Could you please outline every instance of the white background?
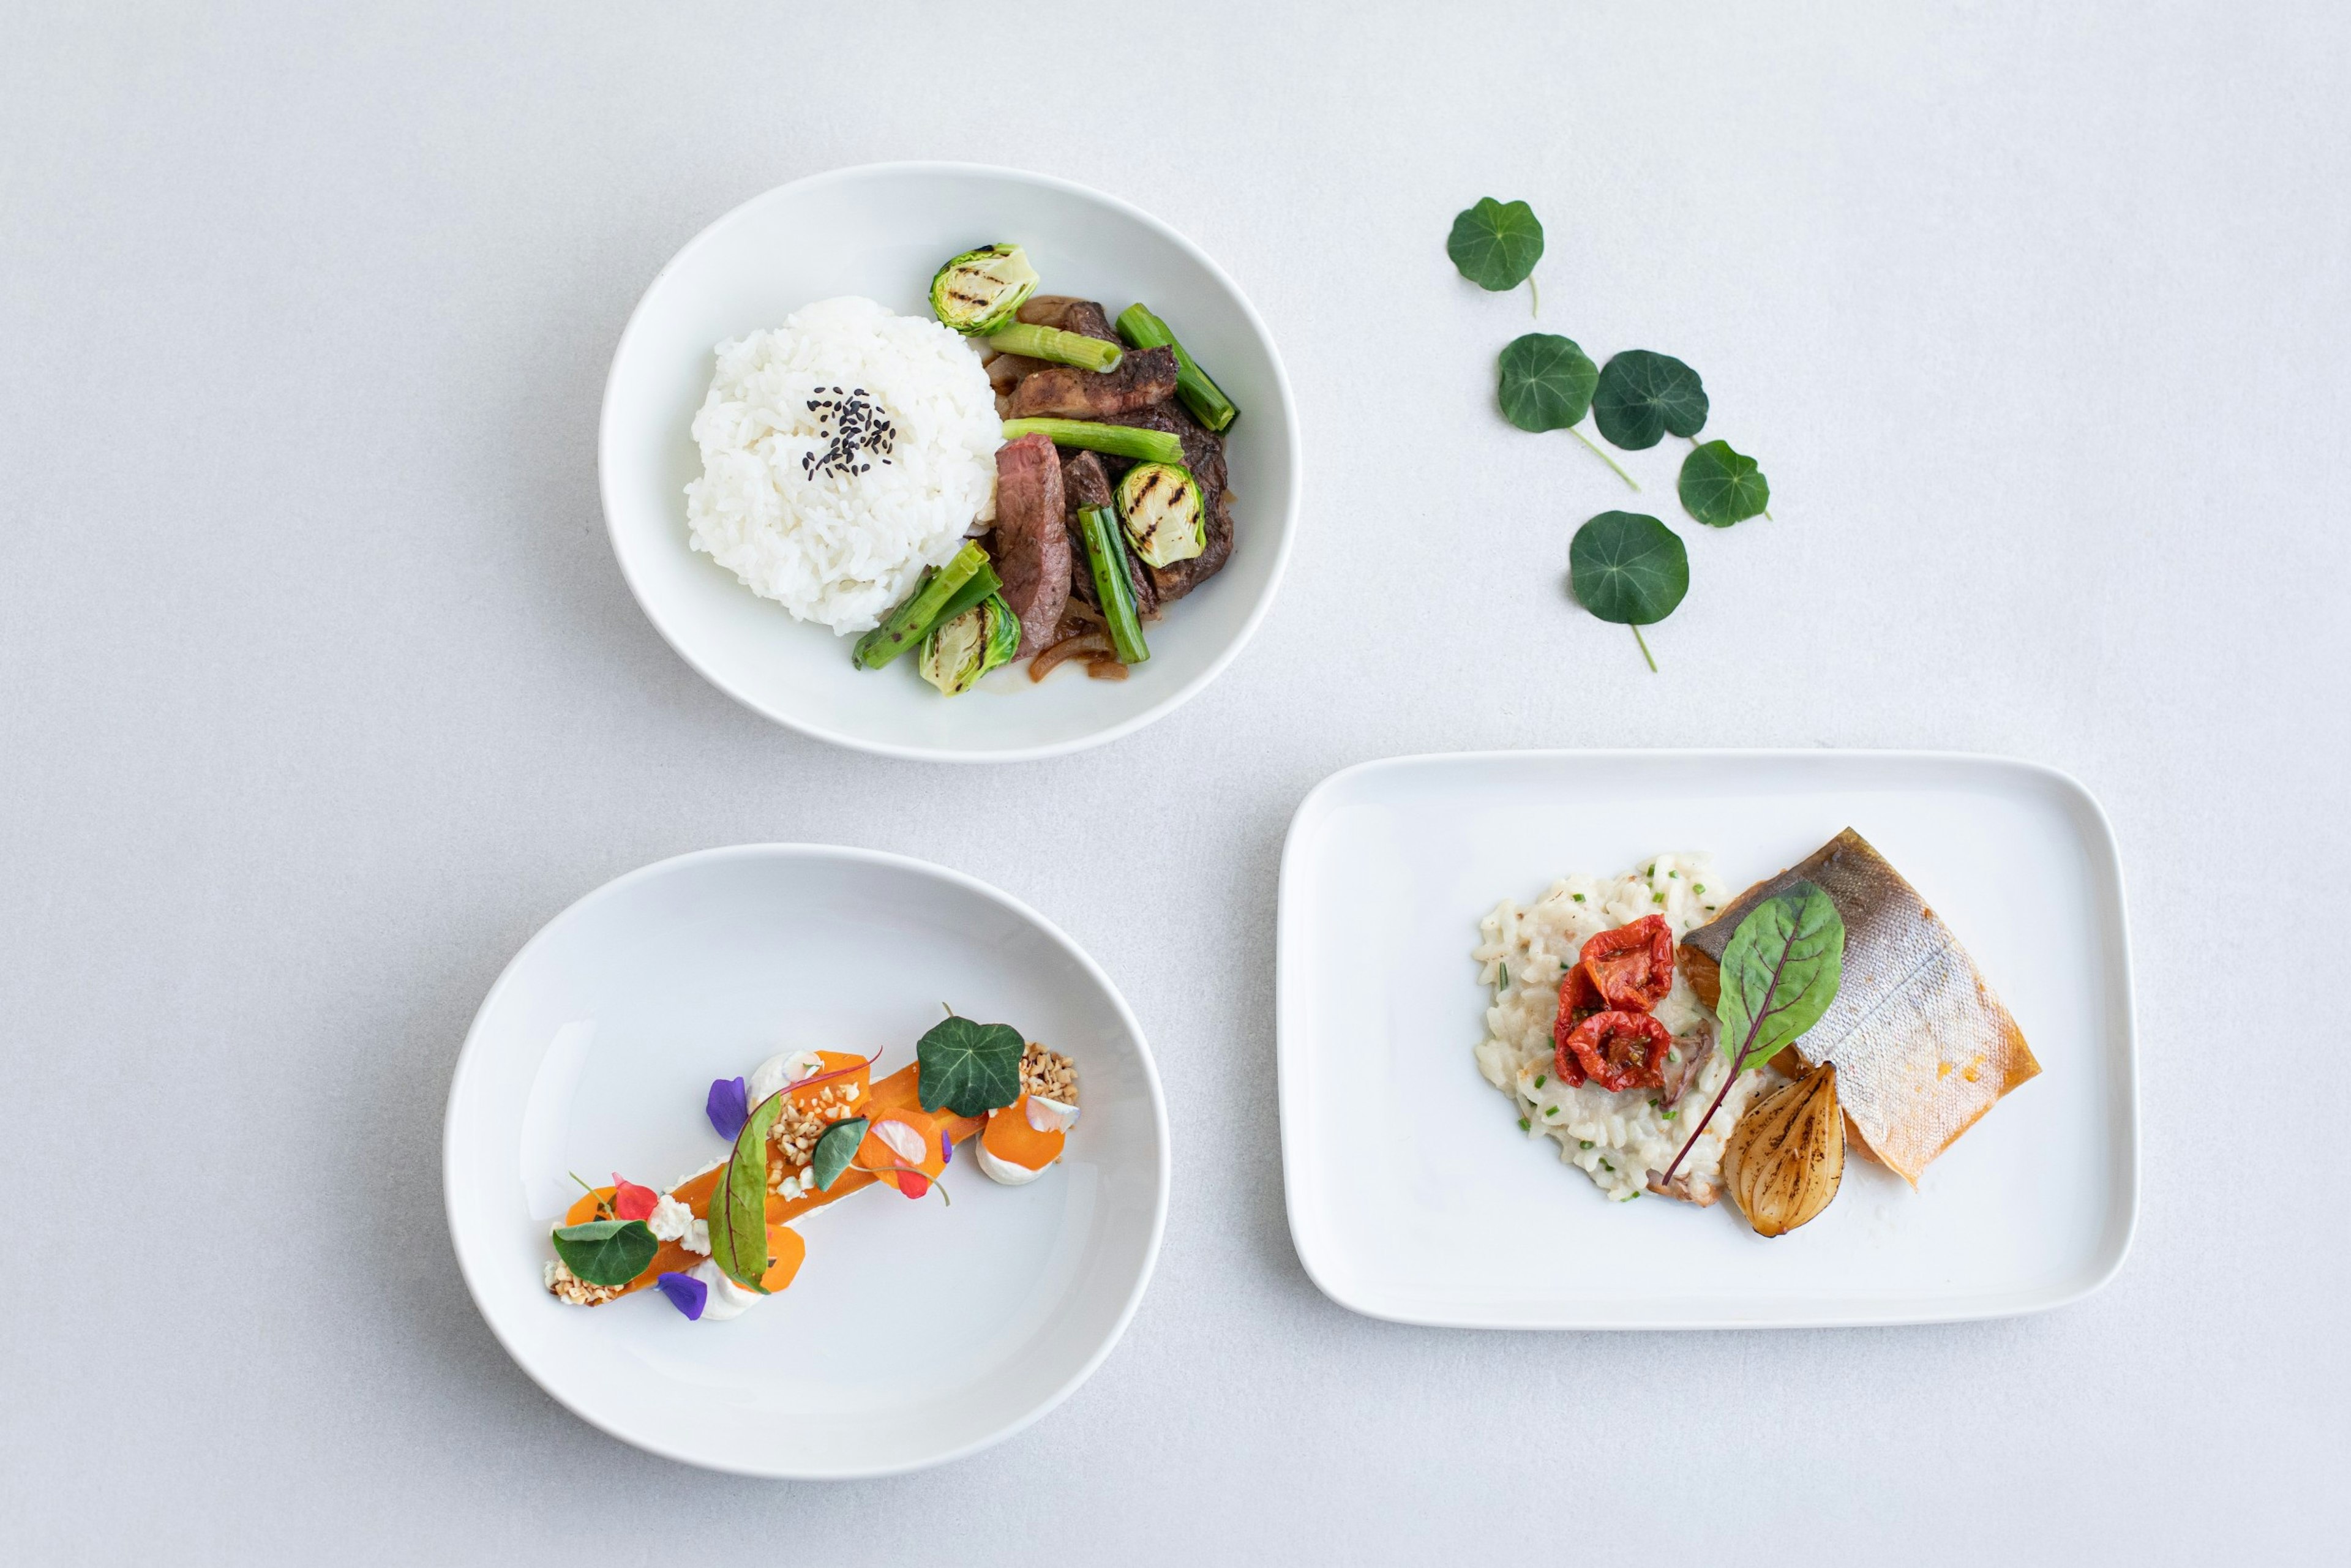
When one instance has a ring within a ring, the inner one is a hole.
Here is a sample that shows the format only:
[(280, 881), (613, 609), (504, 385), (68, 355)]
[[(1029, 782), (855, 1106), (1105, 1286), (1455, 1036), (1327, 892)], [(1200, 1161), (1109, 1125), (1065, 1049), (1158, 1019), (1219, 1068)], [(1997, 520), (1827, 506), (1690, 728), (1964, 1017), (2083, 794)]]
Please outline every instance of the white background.
[[(2333, 6), (1497, 5), (1427, 12), (1252, 3), (1109, 12), (895, 6), (163, 7), (7, 6), (0, 24), (0, 1140), (11, 1281), (0, 1298), (0, 1553), (20, 1561), (664, 1562), (757, 1552), (803, 1563), (1217, 1560), (1665, 1563), (2319, 1560), (2348, 1526), (2342, 1048), (2346, 621), (2351, 20)], [(2014, 753), (2078, 773), (2116, 820), (2137, 925), (2146, 1166), (2137, 1249), (2107, 1291), (2053, 1316), (1938, 1329), (1572, 1337), (1408, 1330), (1352, 1317), (1315, 1292), (1287, 1239), (1271, 1082), (1274, 868), (1290, 810), (1332, 768), (1405, 750), (1574, 745), (1927, 747)], [(1178, 1174), (1160, 1270), (1123, 1344), (1069, 1405), (1018, 1440), (940, 1473), (867, 1486), (776, 1486), (695, 1473), (612, 1443), (559, 1409), (502, 1355), (453, 1273), (436, 1171), (444, 1088), (467, 1019), (513, 949), (562, 905), (619, 872), (688, 848), (769, 838), (861, 843), (933, 858), (998, 883), (1065, 925), (1121, 983), (1157, 1048)], [(696, 679), (637, 614), (603, 541), (591, 444), (604, 368), (627, 310), (662, 261), (705, 222), (760, 189), (845, 162), (948, 155), (1037, 167), (1142, 203), (1217, 256), (1263, 311), (1288, 359), (1304, 422), (1309, 497), (1288, 584), (1255, 643), (1215, 687), (1143, 735), (1077, 758), (983, 771), (903, 764), (823, 748), (752, 716)], [(1663, 674), (1562, 596), (1569, 533), (1630, 493), (1569, 438), (1513, 432), (1490, 409), (1491, 356), (1529, 323), (1526, 300), (1460, 283), (1441, 248), (1453, 212), (1480, 194), (1531, 199), (1548, 225), (1541, 324), (1593, 350), (1661, 349), (1704, 373), (1719, 434), (1764, 461), (1777, 519), (1713, 535), (1674, 512), (1671, 446), (1628, 462), (1692, 547), (1691, 596), (1651, 637)]]

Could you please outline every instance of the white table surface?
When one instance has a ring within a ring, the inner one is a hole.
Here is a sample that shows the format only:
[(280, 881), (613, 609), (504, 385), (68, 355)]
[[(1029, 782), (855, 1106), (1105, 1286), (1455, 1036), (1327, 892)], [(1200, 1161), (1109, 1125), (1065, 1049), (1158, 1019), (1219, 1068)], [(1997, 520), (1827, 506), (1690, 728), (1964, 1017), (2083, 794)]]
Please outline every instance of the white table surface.
[[(2339, 945), (2320, 917), (2351, 875), (2343, 812), (2351, 538), (2336, 455), (2351, 418), (2351, 146), (2342, 110), (2351, 26), (2338, 7), (1490, 6), (1426, 16), (1252, 3), (1019, 20), (1002, 56), (911, 5), (744, 7), (5, 7), (0, 21), (0, 1127), (15, 1281), (0, 1299), (0, 1554), (17, 1562), (672, 1562), (762, 1538), (796, 1563), (1090, 1561), (2319, 1561), (2350, 1526)], [(1327, 771), (1384, 753), (1576, 744), (1943, 747), (2018, 754), (2076, 772), (2114, 814), (2131, 885), (2144, 1086), (2143, 1221), (2121, 1277), (2084, 1304), (2022, 1321), (1874, 1332), (1570, 1337), (1408, 1330), (1350, 1316), (1307, 1281), (1287, 1239), (1271, 1086), (1274, 866), (1291, 808)], [(834, 841), (927, 856), (995, 882), (1062, 923), (1119, 980), (1154, 1040), (1174, 1119), (1178, 1183), (1156, 1280), (1122, 1346), (1070, 1404), (1022, 1437), (944, 1472), (853, 1487), (759, 1484), (687, 1470), (601, 1437), (538, 1392), (495, 1344), (453, 1270), (437, 1180), (442, 1103), (465, 1024), (517, 944), (579, 894), (658, 856), (750, 839)], [(830, 750), (756, 718), (698, 680), (636, 612), (603, 540), (591, 446), (604, 367), (625, 314), (659, 264), (705, 221), (762, 188), (844, 162), (954, 155), (1035, 166), (1139, 201), (1206, 246), (1256, 299), (1285, 351), (1305, 422), (1309, 499), (1289, 583), (1253, 647), (1180, 714), (1105, 751), (996, 770), (913, 766)], [(1628, 464), (1691, 542), (1696, 586), (1652, 640), (1663, 674), (1561, 596), (1568, 534), (1629, 493), (1568, 438), (1512, 432), (1489, 410), (1490, 361), (1528, 306), (1460, 284), (1441, 250), (1452, 213), (1480, 194), (1531, 199), (1549, 227), (1541, 324), (1593, 349), (1659, 348), (1703, 371), (1719, 434), (1764, 460), (1777, 518), (1703, 538), (1671, 509), (1671, 446)], [(1073, 834), (1067, 802), (1163, 775), (1178, 807), (1160, 832)]]

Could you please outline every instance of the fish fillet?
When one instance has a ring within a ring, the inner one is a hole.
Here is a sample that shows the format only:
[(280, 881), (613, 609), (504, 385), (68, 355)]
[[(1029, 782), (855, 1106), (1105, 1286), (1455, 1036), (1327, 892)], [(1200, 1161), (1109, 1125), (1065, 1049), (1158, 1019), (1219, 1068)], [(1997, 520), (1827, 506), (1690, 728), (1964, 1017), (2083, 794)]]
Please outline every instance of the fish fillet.
[(1747, 890), (1711, 923), (1687, 934), (1681, 952), (1694, 988), (1711, 1007), (1719, 994), (1719, 963), (1732, 934), (1751, 908), (1799, 879), (1810, 880), (1829, 895), (1845, 926), (1843, 983), (1827, 1013), (1792, 1048), (1807, 1065), (1833, 1059), (1849, 1132), (1869, 1153), (1915, 1186), (1924, 1168), (2011, 1090), (2039, 1073), (2039, 1066), (2012, 1017), (1980, 976), (1966, 951), (1910, 884), (1868, 843), (1849, 827), (1805, 861)]

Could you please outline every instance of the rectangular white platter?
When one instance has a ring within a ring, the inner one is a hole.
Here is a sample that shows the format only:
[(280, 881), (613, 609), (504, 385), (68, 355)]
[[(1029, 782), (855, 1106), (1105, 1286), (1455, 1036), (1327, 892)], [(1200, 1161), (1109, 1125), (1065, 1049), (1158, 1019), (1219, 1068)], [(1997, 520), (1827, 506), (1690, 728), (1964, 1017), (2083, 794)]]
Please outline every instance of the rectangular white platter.
[[(2111, 1279), (2127, 1252), (2137, 1213), (2137, 1116), (2131, 988), (2120, 863), (2104, 811), (2077, 782), (2043, 766), (1992, 758), (1918, 753), (1555, 751), (1425, 756), (1364, 763), (1324, 779), (1299, 807), (1286, 842), (1280, 894), (1277, 1014), (1284, 1180), (1292, 1239), (1310, 1277), (1338, 1303), (1377, 1318), (1437, 1326), (1563, 1329), (1718, 1328), (1912, 1323), (2032, 1312), (2074, 1301)], [(1613, 875), (1663, 850), (1708, 850), (1734, 891), (1794, 862), (1850, 825), (1885, 854), (1947, 922), (2017, 1019), (2043, 1067), (1928, 1169), (1917, 1193), (1873, 1161), (1850, 1158), (1837, 1200), (1813, 1223), (1774, 1241), (1753, 1236), (1728, 1202), (1705, 1210), (1656, 1197), (1612, 1204), (1480, 1076), (1473, 1060), (1490, 995), (1470, 957), (1481, 917), (1505, 896), (1530, 903), (1572, 871)]]

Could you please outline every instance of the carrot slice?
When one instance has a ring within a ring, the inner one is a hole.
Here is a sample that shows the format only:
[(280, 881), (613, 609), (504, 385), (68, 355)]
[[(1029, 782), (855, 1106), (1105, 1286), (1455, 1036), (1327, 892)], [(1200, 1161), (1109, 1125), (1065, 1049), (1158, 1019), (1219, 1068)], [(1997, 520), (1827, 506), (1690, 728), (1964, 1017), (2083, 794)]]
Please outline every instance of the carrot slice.
[(796, 1231), (785, 1225), (770, 1224), (768, 1228), (768, 1248), (772, 1261), (761, 1279), (761, 1285), (771, 1293), (782, 1291), (791, 1283), (805, 1259), (805, 1241)]
[(1013, 1105), (990, 1113), (981, 1136), (982, 1145), (992, 1156), (1030, 1170), (1041, 1170), (1061, 1155), (1067, 1137), (1061, 1130), (1040, 1131), (1031, 1125), (1027, 1113), (1029, 1096), (1024, 1092)]

